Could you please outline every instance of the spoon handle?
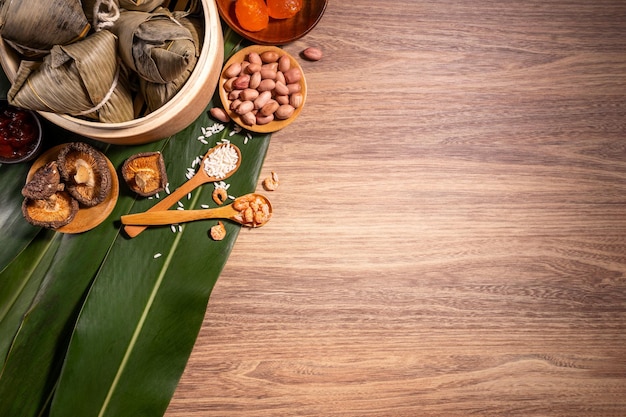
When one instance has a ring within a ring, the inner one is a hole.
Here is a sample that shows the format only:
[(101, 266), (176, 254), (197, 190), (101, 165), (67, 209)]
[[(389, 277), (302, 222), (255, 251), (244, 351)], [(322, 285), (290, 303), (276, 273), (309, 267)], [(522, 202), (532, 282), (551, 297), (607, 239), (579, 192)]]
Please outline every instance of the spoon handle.
[(186, 222), (207, 219), (223, 218), (227, 219), (237, 214), (237, 211), (232, 208), (232, 204), (227, 206), (211, 209), (189, 210), (177, 210), (149, 211), (141, 213), (132, 214), (121, 216), (121, 223), (127, 225), (140, 225), (144, 226), (176, 224)]
[[(199, 186), (211, 180), (212, 179), (200, 172), (199, 172), (190, 179), (145, 212), (145, 213), (161, 211), (167, 210), (178, 201)], [(134, 238), (147, 228), (144, 226), (129, 225), (124, 227), (124, 231), (128, 234), (129, 237)]]

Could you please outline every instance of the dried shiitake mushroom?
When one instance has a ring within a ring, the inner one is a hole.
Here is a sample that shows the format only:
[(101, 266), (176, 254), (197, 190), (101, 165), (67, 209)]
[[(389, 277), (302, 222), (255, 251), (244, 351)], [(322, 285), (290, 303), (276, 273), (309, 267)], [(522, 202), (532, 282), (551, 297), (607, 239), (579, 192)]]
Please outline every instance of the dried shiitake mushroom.
[(57, 157), (57, 161), (62, 180), (66, 185), (66, 190), (81, 204), (88, 207), (94, 206), (104, 201), (111, 189), (112, 183), (111, 173), (108, 167), (106, 158), (100, 151), (85, 143), (81, 142), (68, 143), (68, 144), (62, 148)]
[(55, 192), (64, 190), (64, 185), (61, 181), (60, 173), (56, 161), (51, 161), (37, 169), (30, 180), (24, 186), (21, 191), (23, 196), (30, 199), (46, 199), (53, 195)]
[(30, 223), (36, 226), (55, 229), (66, 225), (72, 221), (79, 209), (79, 203), (71, 195), (64, 191), (58, 191), (45, 199), (32, 199), (28, 198), (24, 199), (22, 206), (22, 212), (25, 219)]
[(164, 161), (161, 152), (146, 152), (139, 153), (128, 158), (123, 165), (122, 170), (122, 176), (132, 191), (140, 195), (146, 197), (154, 195), (159, 192), (165, 189), (167, 182), (167, 176)]

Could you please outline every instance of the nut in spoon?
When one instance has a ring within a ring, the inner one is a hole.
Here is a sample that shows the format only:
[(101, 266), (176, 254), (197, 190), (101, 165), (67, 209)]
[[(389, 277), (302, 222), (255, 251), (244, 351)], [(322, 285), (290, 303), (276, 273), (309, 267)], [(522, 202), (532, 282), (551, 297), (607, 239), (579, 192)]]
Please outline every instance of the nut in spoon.
[[(162, 211), (167, 210), (178, 201), (186, 195), (201, 185), (211, 182), (219, 181), (228, 178), (239, 168), (241, 161), (241, 152), (238, 147), (229, 143), (221, 143), (209, 150), (201, 160), (200, 167), (194, 176), (166, 197), (149, 209), (145, 213)], [(124, 229), (128, 236), (133, 238), (140, 234), (146, 228), (145, 224), (141, 226), (128, 224)], [(228, 172), (221, 172), (217, 167), (224, 164), (228, 166)]]
[(272, 214), (272, 207), (270, 202), (264, 195), (252, 193), (237, 198), (234, 202), (228, 205), (211, 209), (187, 210), (173, 210), (149, 211), (142, 213), (125, 215), (121, 217), (122, 224), (129, 225), (139, 225), (144, 226), (177, 224), (185, 222), (207, 219), (228, 219), (248, 227), (260, 227), (267, 223), (270, 219)]

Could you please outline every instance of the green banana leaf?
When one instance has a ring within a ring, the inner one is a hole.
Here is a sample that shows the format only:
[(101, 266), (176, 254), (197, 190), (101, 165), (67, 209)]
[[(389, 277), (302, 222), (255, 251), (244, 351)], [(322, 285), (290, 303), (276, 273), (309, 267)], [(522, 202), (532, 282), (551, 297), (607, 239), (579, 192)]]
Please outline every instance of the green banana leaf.
[[(192, 222), (173, 229), (167, 226), (150, 228), (132, 240), (121, 231), (119, 219), (122, 214), (145, 211), (154, 204), (154, 200), (138, 198), (121, 184), (119, 201), (109, 218), (97, 228), (79, 235), (66, 235), (37, 229), (25, 223), (19, 210), (22, 199), (19, 190), (24, 183), (27, 166), (0, 166), (0, 214), (0, 223), (20, 230), (0, 252), (0, 353), (4, 361), (0, 376), (0, 415), (5, 416), (137, 416), (161, 416), (165, 411), (188, 359), (204, 316), (211, 291), (236, 240), (240, 226), (226, 222), (227, 236), (223, 241), (212, 241), (207, 233), (215, 221)], [(183, 183), (192, 160), (223, 139), (229, 140), (242, 150), (242, 163), (238, 171), (226, 181), (229, 195), (238, 196), (255, 190), (271, 135), (253, 135), (228, 123), (222, 131), (206, 112), (185, 130), (169, 138), (150, 144), (131, 147), (104, 145), (49, 127), (49, 146), (71, 140), (85, 140), (100, 148), (118, 169), (129, 155), (150, 150), (160, 150), (164, 155), (171, 191)], [(187, 209), (214, 206), (211, 196), (213, 184), (206, 184), (181, 201)], [(224, 36), (227, 57), (240, 46), (242, 39), (226, 28)]]

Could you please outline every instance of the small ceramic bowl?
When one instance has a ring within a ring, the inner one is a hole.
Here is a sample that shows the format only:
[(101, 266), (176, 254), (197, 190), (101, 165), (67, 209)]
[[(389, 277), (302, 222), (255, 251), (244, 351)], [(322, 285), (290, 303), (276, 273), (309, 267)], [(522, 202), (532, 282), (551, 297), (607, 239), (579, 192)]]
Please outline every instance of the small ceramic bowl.
[(257, 44), (268, 45), (283, 45), (299, 39), (311, 31), (317, 24), (323, 16), (328, 0), (308, 0), (303, 2), (303, 7), (294, 17), (287, 19), (270, 19), (269, 23), (267, 28), (256, 32), (247, 31), (239, 25), (235, 12), (235, 4), (236, 0), (217, 0), (218, 11), (224, 22), (240, 35)]
[[(224, 66), (220, 75), (218, 87), (220, 99), (224, 109), (233, 121), (245, 129), (257, 133), (269, 133), (277, 131), (289, 125), (298, 117), (305, 105), (307, 93), (307, 85), (304, 72), (296, 59), (291, 55), (282, 49), (274, 46), (256, 45), (252, 45), (239, 51), (230, 57)], [(229, 99), (229, 94), (223, 86), (229, 79), (225, 74), (231, 64), (247, 60), (248, 55), (253, 52), (260, 54), (267, 51), (275, 52), (280, 56), (286, 55), (289, 59), (291, 68), (295, 68), (300, 71), (301, 77), (297, 83), (300, 84), (300, 92), (302, 100), (300, 105), (296, 107), (292, 115), (286, 119), (276, 119), (266, 124), (246, 124), (241, 116), (231, 109), (232, 100)]]
[(20, 163), (32, 160), (39, 154), (42, 144), (43, 133), (41, 124), (35, 112), (14, 107), (8, 104), (7, 100), (0, 100), (0, 164), (11, 164)]

